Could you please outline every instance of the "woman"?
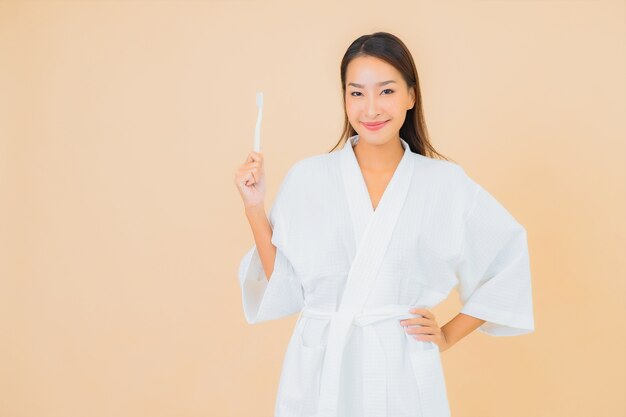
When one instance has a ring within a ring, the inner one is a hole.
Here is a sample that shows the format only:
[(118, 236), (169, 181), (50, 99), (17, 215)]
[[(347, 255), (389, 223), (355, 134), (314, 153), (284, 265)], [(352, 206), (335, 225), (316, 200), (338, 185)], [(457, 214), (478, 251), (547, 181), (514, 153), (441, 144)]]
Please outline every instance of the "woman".
[[(340, 65), (345, 115), (342, 150), (308, 157), (292, 165), (283, 181), (267, 218), (264, 211), (265, 183), (262, 154), (252, 152), (234, 175), (256, 243), (240, 261), (239, 276), (246, 319), (250, 324), (300, 313), (284, 359), (274, 416), (305, 416), (438, 417), (450, 415), (440, 354), (477, 328), (489, 335), (517, 335), (532, 332), (534, 327), (526, 230), (496, 199), (467, 175), (458, 164), (432, 156), (439, 155), (429, 143), (424, 125), (418, 77), (412, 56), (401, 40), (391, 34), (380, 32), (360, 37), (350, 45)], [(442, 302), (457, 285), (463, 307), (460, 313), (441, 328), (430, 308)]]

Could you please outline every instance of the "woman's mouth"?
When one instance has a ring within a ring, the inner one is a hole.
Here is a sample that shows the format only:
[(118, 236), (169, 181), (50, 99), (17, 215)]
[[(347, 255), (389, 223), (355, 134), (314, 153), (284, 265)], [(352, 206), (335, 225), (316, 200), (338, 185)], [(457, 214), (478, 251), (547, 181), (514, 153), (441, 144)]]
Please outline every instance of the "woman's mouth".
[(390, 120), (386, 120), (388, 121), (367, 123), (366, 122), (362, 122), (360, 123), (368, 129), (371, 130), (378, 130), (387, 124), (386, 123)]

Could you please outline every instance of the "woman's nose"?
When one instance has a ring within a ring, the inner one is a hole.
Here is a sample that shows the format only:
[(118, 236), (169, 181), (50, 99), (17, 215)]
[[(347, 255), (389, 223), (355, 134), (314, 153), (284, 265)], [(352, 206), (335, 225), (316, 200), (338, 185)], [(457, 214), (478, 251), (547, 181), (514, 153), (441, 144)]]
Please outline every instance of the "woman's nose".
[(374, 117), (379, 114), (378, 103), (377, 99), (375, 96), (371, 96), (368, 100), (367, 105), (367, 111), (368, 117)]

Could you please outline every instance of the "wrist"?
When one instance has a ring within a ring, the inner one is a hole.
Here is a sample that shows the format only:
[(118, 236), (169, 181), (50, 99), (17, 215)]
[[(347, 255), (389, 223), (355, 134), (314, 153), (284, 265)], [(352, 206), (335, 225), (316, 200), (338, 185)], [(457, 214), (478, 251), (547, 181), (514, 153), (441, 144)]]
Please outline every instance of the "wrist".
[(263, 216), (265, 216), (265, 211), (263, 202), (259, 204), (254, 206), (245, 207), (245, 213), (248, 218), (257, 218)]
[(441, 326), (441, 337), (445, 346), (445, 349), (447, 349), (451, 347), (453, 345), (449, 339), (449, 335), (446, 334), (445, 324), (442, 328)]

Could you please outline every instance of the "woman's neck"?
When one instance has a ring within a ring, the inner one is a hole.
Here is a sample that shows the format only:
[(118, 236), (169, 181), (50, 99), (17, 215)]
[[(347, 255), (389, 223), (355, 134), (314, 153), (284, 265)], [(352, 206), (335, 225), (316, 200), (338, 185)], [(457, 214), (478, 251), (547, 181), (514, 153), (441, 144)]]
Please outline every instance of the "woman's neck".
[(404, 153), (403, 147), (399, 137), (396, 139), (392, 139), (381, 145), (373, 145), (360, 139), (353, 148), (357, 160), (361, 169), (364, 170), (379, 172), (394, 171), (402, 158)]

